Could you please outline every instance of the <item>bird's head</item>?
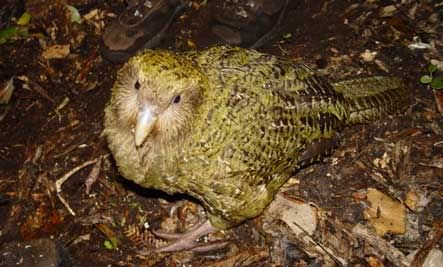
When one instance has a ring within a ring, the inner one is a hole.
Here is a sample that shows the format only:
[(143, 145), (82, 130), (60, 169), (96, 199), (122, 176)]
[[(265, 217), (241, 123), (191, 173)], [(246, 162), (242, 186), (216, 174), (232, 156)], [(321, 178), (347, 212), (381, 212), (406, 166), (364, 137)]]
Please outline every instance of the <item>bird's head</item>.
[(208, 87), (207, 80), (198, 67), (185, 57), (165, 51), (153, 51), (149, 50), (130, 59), (119, 72), (113, 90), (113, 98), (117, 105), (118, 116), (121, 124), (128, 124), (133, 133), (136, 146), (140, 148), (149, 137), (164, 142), (169, 142), (184, 135), (191, 123), (197, 109), (201, 102), (205, 91)]

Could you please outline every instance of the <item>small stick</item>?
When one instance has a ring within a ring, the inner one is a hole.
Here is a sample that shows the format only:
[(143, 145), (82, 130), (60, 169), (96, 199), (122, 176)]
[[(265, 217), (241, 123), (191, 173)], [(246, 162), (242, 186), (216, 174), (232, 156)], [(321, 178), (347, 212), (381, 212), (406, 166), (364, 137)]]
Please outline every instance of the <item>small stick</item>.
[(55, 187), (58, 198), (71, 214), (71, 215), (76, 216), (75, 212), (71, 209), (68, 203), (61, 195), (61, 188), (62, 184), (66, 181), (75, 173), (84, 168), (88, 166), (96, 163), (99, 159), (95, 159), (83, 163), (80, 165), (76, 167), (67, 173), (55, 182)]
[(55, 182), (56, 192), (59, 193), (62, 191), (61, 188), (62, 184), (70, 178), (73, 174), (86, 167), (90, 165), (95, 164), (98, 160), (99, 159), (95, 159), (93, 160), (87, 161), (74, 168), (59, 179)]
[(86, 187), (85, 191), (88, 196), (89, 196), (92, 185), (97, 181), (101, 168), (103, 156), (100, 156), (96, 162), (90, 173), (85, 181), (85, 187)]
[(45, 89), (36, 82), (31, 80), (28, 80), (29, 83), (31, 87), (30, 88), (34, 91), (41, 95), (44, 98), (53, 104), (55, 104), (55, 100), (51, 97), (49, 95), (47, 92), (47, 90)]
[(57, 195), (59, 199), (66, 208), (71, 214), (72, 216), (76, 216), (75, 212), (72, 209), (69, 205), (67, 201), (63, 198), (59, 192), (57, 192)]

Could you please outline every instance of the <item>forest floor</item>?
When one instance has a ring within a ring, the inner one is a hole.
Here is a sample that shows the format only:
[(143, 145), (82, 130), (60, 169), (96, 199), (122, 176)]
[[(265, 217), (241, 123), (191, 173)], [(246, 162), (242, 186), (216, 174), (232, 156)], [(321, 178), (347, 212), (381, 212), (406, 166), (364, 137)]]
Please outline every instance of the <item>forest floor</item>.
[[(0, 266), (11, 266), (13, 261), (21, 262), (22, 266), (31, 266), (20, 244), (35, 244), (32, 240), (45, 240), (55, 245), (55, 255), (65, 262), (59, 266), (204, 266), (321, 266), (316, 264), (347, 266), (420, 266), (425, 261), (442, 261), (443, 193), (443, 115), (437, 110), (432, 89), (418, 80), (427, 72), (430, 61), (443, 65), (443, 5), (438, 1), (299, 1), (290, 8), (279, 36), (259, 50), (303, 62), (334, 81), (372, 75), (390, 75), (402, 78), (410, 90), (410, 104), (401, 112), (373, 123), (346, 128), (341, 134), (339, 145), (332, 155), (297, 172), (283, 189), (284, 201), (275, 201), (272, 211), (232, 229), (211, 235), (206, 239), (231, 241), (225, 249), (207, 252), (184, 252), (161, 255), (140, 253), (142, 249), (163, 245), (163, 241), (152, 235), (149, 229), (181, 230), (203, 218), (204, 212), (197, 202), (186, 196), (170, 196), (138, 187), (120, 177), (102, 137), (103, 112), (120, 65), (106, 61), (100, 54), (100, 40), (104, 25), (125, 8), (123, 1), (79, 0), (65, 1), (76, 7), (83, 19), (82, 23), (71, 22), (64, 1), (33, 1), (21, 6), (10, 0), (0, 8), (1, 24), (28, 11), (32, 20), (19, 28), (29, 32), (0, 44), (0, 96), (14, 86), (11, 99), (0, 107)], [(195, 2), (175, 21), (161, 47), (181, 51), (204, 48), (211, 19), (204, 2)], [(12, 250), (16, 255), (4, 253)]]

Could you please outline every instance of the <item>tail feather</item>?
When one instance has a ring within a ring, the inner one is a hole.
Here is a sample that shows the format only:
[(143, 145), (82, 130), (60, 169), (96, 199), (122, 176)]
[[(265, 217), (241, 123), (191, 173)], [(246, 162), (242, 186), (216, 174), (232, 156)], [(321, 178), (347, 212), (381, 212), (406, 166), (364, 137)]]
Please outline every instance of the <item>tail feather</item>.
[(374, 76), (374, 77), (352, 79), (334, 83), (333, 85), (335, 90), (342, 93), (349, 103), (349, 116), (347, 120), (347, 124), (352, 124), (363, 123), (379, 119), (386, 115), (394, 113), (401, 110), (406, 107), (409, 99), (409, 93), (403, 81), (395, 77)]

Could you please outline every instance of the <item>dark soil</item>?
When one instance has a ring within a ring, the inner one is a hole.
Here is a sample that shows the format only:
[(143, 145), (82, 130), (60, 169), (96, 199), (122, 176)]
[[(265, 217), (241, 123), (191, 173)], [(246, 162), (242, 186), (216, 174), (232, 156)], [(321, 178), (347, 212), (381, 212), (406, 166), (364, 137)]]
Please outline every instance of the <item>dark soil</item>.
[[(231, 245), (221, 250), (202, 253), (185, 252), (168, 255), (142, 255), (139, 250), (164, 244), (149, 232), (148, 227), (181, 230), (202, 218), (203, 210), (187, 196), (171, 196), (141, 188), (124, 180), (118, 173), (101, 134), (104, 109), (119, 66), (103, 59), (100, 54), (100, 40), (103, 24), (111, 19), (103, 14), (120, 13), (125, 8), (122, 1), (80, 0), (66, 1), (78, 9), (82, 16), (97, 10), (98, 14), (80, 24), (70, 22), (63, 1), (34, 1), (7, 1), (0, 9), (0, 27), (5, 28), (14, 24), (10, 18), (19, 17), (26, 10), (32, 14), (28, 35), (0, 45), (0, 90), (12, 77), (15, 88), (11, 101), (0, 106), (0, 211), (0, 244), (49, 237), (61, 245), (74, 266), (232, 266), (304, 266), (324, 260), (318, 255), (308, 255), (302, 245), (292, 242), (285, 246), (275, 246), (275, 240), (257, 228), (259, 223), (250, 222), (211, 237), (216, 240), (232, 240)], [(340, 222), (341, 229), (349, 232), (358, 223), (372, 227), (362, 214), (367, 204), (357, 197), (369, 188), (376, 188), (393, 199), (404, 202), (408, 193), (413, 192), (420, 197), (417, 209), (407, 209), (409, 225), (412, 217), (417, 219), (417, 235), (385, 235), (384, 239), (391, 243), (405, 255), (423, 248), (443, 226), (443, 116), (436, 109), (432, 90), (419, 82), (420, 76), (425, 73), (431, 59), (443, 60), (443, 5), (438, 1), (293, 1), (280, 34), (260, 51), (304, 62), (334, 81), (348, 78), (381, 74), (401, 77), (410, 89), (411, 104), (400, 113), (370, 124), (347, 128), (342, 132), (339, 145), (332, 155), (295, 173), (292, 185), (285, 190), (304, 203), (314, 203), (326, 216), (322, 222)], [(196, 2), (175, 22), (161, 48), (183, 51), (202, 47), (212, 43), (209, 36), (212, 15), (202, 2)], [(351, 246), (353, 253), (344, 260), (350, 264), (373, 265), (373, 258), (388, 266), (396, 264), (370, 248), (361, 240)], [(57, 193), (55, 182), (80, 164), (103, 157), (97, 180), (87, 195), (85, 182), (94, 165), (89, 165), (72, 174), (61, 187), (61, 192)], [(44, 59), (43, 52), (56, 45), (70, 45), (69, 55), (54, 59)], [(382, 9), (391, 5), (397, 8), (392, 14), (383, 14)], [(293, 251), (280, 258), (271, 249)], [(386, 166), (373, 163), (377, 159), (388, 160)], [(419, 49), (410, 47), (420, 41), (426, 46)], [(364, 60), (363, 56), (373, 52), (375, 57)], [(443, 244), (439, 239), (431, 245), (436, 248)], [(66, 200), (66, 206), (61, 202), (59, 196)]]

